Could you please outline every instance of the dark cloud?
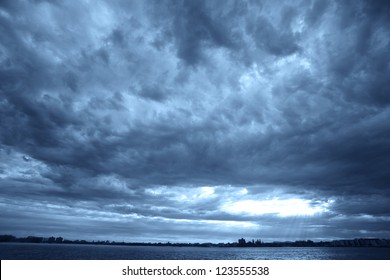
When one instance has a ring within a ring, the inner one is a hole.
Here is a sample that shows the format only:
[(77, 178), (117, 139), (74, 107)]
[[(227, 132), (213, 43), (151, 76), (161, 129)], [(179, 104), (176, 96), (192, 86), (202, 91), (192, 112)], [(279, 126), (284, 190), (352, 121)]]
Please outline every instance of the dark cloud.
[(202, 58), (203, 53), (202, 49), (210, 47), (229, 47), (232, 45), (232, 41), (230, 32), (223, 23), (223, 17), (212, 17), (210, 10), (207, 6), (207, 2), (203, 1), (194, 2), (188, 1), (170, 3), (174, 6), (172, 26), (173, 36), (175, 38), (177, 49), (177, 55), (190, 65), (198, 63)]
[[(80, 227), (80, 237), (89, 238), (135, 239), (141, 233), (149, 232), (144, 237), (159, 240), (175, 239), (210, 240), (210, 236), (228, 241), (241, 236), (276, 239), (327, 238), (352, 238), (362, 236), (385, 236), (389, 234), (389, 130), (389, 6), (382, 1), (325, 2), (321, 1), (287, 1), (277, 5), (271, 1), (229, 1), (224, 5), (208, 1), (164, 1), (100, 2), (96, 5), (41, 1), (1, 1), (0, 8), (0, 185), (4, 197), (0, 200), (2, 229), (23, 235), (69, 233), (66, 228)], [(285, 216), (289, 205), (303, 212)], [(35, 214), (37, 223), (29, 222)], [(288, 223), (289, 231), (282, 230)]]
[(321, 18), (324, 14), (330, 2), (317, 0), (318, 1), (312, 1), (312, 5), (310, 9), (309, 8), (306, 14), (306, 21), (307, 25), (311, 26), (317, 23)]
[(156, 101), (163, 101), (166, 97), (166, 93), (165, 95), (157, 85), (152, 85), (154, 86), (147, 86), (141, 90), (142, 91), (138, 93), (140, 97)]
[(292, 31), (288, 29), (288, 26), (280, 26), (280, 28), (276, 28), (265, 18), (259, 18), (253, 22), (248, 25), (248, 33), (252, 35), (256, 45), (258, 48), (263, 49), (268, 53), (279, 56), (283, 56), (290, 55), (300, 50), (299, 44), (298, 46), (296, 35)]

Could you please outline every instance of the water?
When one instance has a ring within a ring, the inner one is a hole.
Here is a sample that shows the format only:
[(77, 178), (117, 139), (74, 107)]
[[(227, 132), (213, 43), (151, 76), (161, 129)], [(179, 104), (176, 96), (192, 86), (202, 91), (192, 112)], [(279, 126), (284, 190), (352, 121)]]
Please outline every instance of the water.
[(381, 259), (390, 260), (390, 248), (358, 248), (354, 247), (342, 248), (323, 248), (315, 247), (311, 248), (281, 247), (227, 248), (180, 247), (130, 246), (79, 245), (71, 244), (36, 244), (14, 243), (0, 243), (0, 259), (14, 259), (18, 260), (25, 259), (31, 260), (35, 259), (42, 260), (61, 260), (65, 259), (78, 260), (377, 260)]

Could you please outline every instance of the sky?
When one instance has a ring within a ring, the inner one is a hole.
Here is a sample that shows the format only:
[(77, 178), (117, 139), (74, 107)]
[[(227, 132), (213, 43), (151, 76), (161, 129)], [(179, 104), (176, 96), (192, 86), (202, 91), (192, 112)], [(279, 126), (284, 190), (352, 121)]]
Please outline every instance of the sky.
[(0, 6), (0, 234), (54, 236), (72, 239), (155, 242), (234, 242), (241, 237), (266, 241), (347, 239), (371, 237), (390, 238), (390, 5), (388, 1), (254, 1), (250, 0), (204, 1), (177, 0), (87, 1), (2, 0)]

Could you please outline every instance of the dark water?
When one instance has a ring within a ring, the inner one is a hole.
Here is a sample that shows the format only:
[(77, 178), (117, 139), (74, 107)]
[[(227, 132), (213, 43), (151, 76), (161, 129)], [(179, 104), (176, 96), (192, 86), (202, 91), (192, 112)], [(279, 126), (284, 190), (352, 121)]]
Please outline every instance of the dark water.
[(390, 260), (390, 248), (305, 248), (283, 247), (269, 248), (271, 247), (249, 248), (217, 248), (183, 247), (164, 247), (142, 246), (119, 246), (85, 245), (61, 244), (32, 244), (10, 243), (0, 243), (0, 259), (14, 259), (18, 260), (25, 259), (31, 260), (35, 259), (42, 260), (61, 259), (84, 260), (221, 260), (315, 260), (377, 260), (381, 259)]

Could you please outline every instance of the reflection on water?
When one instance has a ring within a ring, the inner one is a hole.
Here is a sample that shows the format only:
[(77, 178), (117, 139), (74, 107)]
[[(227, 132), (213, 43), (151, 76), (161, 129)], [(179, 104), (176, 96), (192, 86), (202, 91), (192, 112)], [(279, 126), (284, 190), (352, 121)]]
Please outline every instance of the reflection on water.
[(74, 244), (35, 244), (13, 243), (2, 243), (0, 246), (0, 259), (67, 259), (80, 260), (84, 259), (109, 260), (205, 260), (258, 260), (355, 260), (368, 260), (383, 259), (390, 260), (390, 248), (358, 248), (354, 247), (346, 248), (322, 248), (316, 247), (312, 248), (282, 247), (229, 248), (172, 247), (134, 246), (72, 245)]

